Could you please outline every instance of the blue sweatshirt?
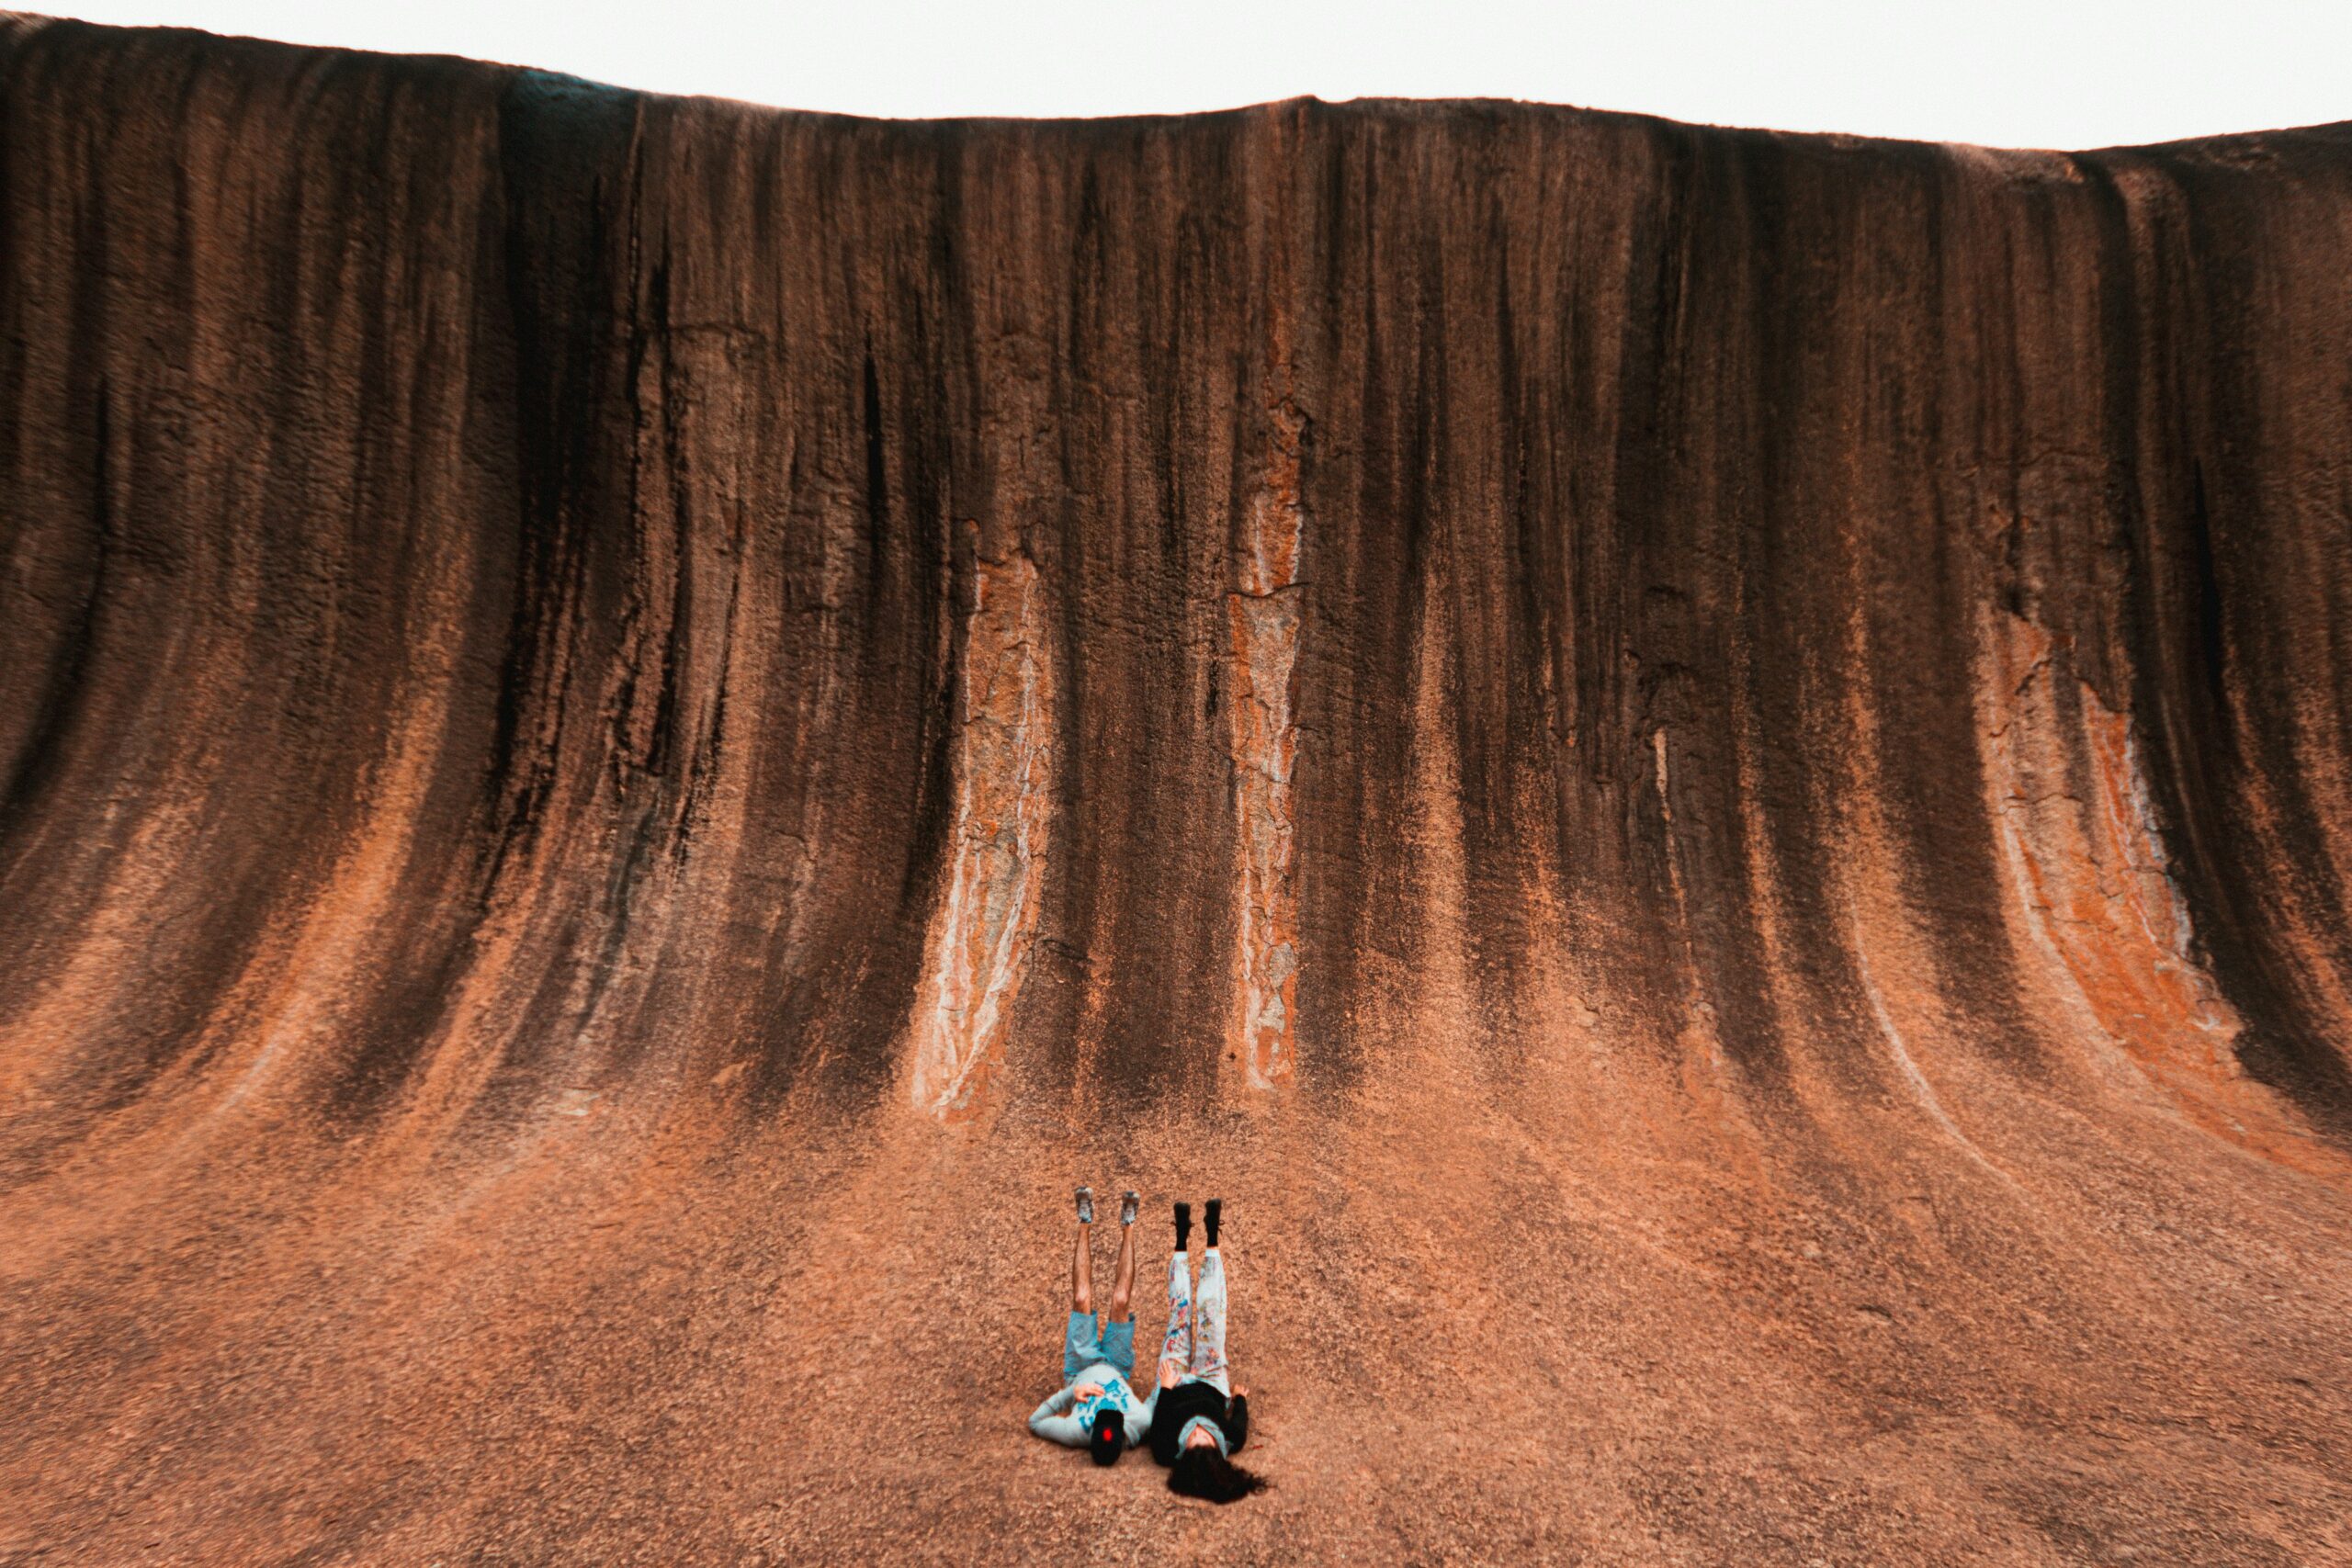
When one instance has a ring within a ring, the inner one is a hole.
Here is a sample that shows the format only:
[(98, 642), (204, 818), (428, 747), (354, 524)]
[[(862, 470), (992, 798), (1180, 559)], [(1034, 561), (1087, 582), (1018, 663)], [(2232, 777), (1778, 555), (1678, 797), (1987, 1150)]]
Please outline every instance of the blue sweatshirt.
[[(1029, 1428), (1035, 1435), (1069, 1447), (1086, 1448), (1097, 1412), (1107, 1406), (1120, 1409), (1129, 1446), (1140, 1446), (1148, 1437), (1152, 1421), (1152, 1406), (1138, 1398), (1127, 1380), (1107, 1363), (1098, 1363), (1084, 1370), (1072, 1382), (1046, 1399), (1029, 1417)], [(1105, 1393), (1080, 1401), (1074, 1391), (1081, 1383), (1098, 1384)]]

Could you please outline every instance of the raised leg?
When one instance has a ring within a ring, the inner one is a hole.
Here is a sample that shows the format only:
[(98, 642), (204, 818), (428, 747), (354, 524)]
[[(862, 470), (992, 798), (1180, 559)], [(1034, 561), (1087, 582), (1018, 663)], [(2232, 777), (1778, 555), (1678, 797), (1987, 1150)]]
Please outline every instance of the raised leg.
[(1225, 1351), (1227, 1298), (1222, 1254), (1218, 1248), (1211, 1247), (1204, 1253), (1197, 1301), (1193, 1316), (1193, 1348), (1189, 1370), (1192, 1376), (1213, 1383), (1222, 1391), (1230, 1393), (1228, 1370)]
[(1180, 1248), (1171, 1255), (1170, 1267), (1168, 1324), (1158, 1370), (1159, 1386), (1170, 1389), (1182, 1380), (1193, 1358), (1193, 1325), (1190, 1274), (1186, 1252)]
[(1109, 1320), (1115, 1323), (1127, 1321), (1131, 1315), (1130, 1305), (1134, 1283), (1135, 1263), (1134, 1224), (1124, 1221), (1121, 1227), (1121, 1241), (1115, 1267), (1114, 1293), (1109, 1303)]
[(1077, 1227), (1073, 1265), (1071, 1306), (1073, 1311), (1086, 1313), (1092, 1312), (1091, 1269), (1091, 1225), (1082, 1219)]

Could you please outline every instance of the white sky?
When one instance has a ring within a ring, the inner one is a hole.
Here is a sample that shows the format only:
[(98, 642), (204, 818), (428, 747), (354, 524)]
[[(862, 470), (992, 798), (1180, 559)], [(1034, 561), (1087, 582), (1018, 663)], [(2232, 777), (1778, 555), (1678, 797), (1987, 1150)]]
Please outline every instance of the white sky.
[(2023, 146), (2081, 148), (2352, 118), (2352, 0), (50, 0), (56, 12), (109, 23), (182, 25), (312, 43), (464, 55), (544, 67), (630, 86), (878, 116), (1080, 116), (1218, 108), (1297, 96), (1502, 96), (1647, 112), (1696, 121)]

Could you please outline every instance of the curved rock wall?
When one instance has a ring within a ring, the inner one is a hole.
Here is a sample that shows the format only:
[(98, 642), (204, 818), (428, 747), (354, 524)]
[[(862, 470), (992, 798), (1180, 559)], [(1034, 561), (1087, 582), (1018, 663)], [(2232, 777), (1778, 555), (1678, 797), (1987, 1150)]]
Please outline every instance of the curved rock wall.
[[(1649, 1278), (1806, 1214), (1883, 1220), (1873, 1302), (1968, 1303), (1992, 1280), (2129, 1279), (2127, 1325), (2180, 1296), (2179, 1344), (2227, 1338), (2190, 1266), (2068, 1229), (2148, 1201), (2298, 1275), (2292, 1307), (2225, 1269), (2228, 1312), (2274, 1315), (2308, 1398), (2320, 1325), (2344, 1303), (2352, 1152), (2352, 132), (2336, 127), (2097, 154), (2008, 152), (1724, 130), (1526, 105), (1295, 103), (1186, 119), (891, 124), (647, 96), (522, 71), (15, 20), (0, 60), (0, 1206), (27, 1246), (8, 1287), (63, 1337), (17, 1342), (40, 1441), (92, 1441), (83, 1376), (125, 1281), (99, 1254), (205, 1236), (275, 1301), (397, 1212), (406, 1252), (558, 1307), (572, 1278), (514, 1238), (557, 1211), (595, 1273), (658, 1200), (753, 1247), (770, 1182), (945, 1184), (935, 1235), (1018, 1213), (1052, 1258), (1058, 1191), (1146, 1147), (1262, 1175), (1263, 1208), (1358, 1198), (1360, 1219), (1296, 1240), (1291, 1300), (1397, 1321), (1463, 1366), (1494, 1303), (1456, 1271), (1507, 1247), (1469, 1195), (1513, 1168), (1593, 1229), (1548, 1257), (1623, 1286), (1582, 1311), (1752, 1288)], [(163, 1323), (230, 1412), (154, 1417), (199, 1450), (263, 1419), (225, 1393), (259, 1330), (159, 1263)], [(841, 1280), (763, 1277), (818, 1316), (881, 1279), (867, 1224), (830, 1207), (793, 1235), (848, 1256)], [(384, 1261), (380, 1299), (467, 1343), (487, 1392), (522, 1353)], [(678, 1540), (736, 1542), (701, 1481), (656, 1466)], [(1628, 1482), (1597, 1540), (1675, 1540), (1674, 1506)], [(2060, 1339), (1973, 1342), (1944, 1317), (1953, 1364), (2042, 1367)], [(1448, 1281), (1433, 1303), (1367, 1260), (1420, 1245)], [(737, 1412), (616, 1307), (610, 1337)], [(1849, 1374), (1847, 1333), (1754, 1354)], [(80, 1494), (45, 1464), (37, 1528), (62, 1529)], [(1023, 1356), (1046, 1287), (985, 1329)], [(2325, 1546), (2203, 1501), (2243, 1541)], [(1310, 1327), (1269, 1302), (1261, 1342), (1309, 1353)], [(2205, 1391), (2233, 1409), (2261, 1380), (2233, 1360)], [(198, 1482), (148, 1480), (140, 1507), (192, 1507)], [(529, 1467), (517, 1446), (472, 1483), (507, 1496)], [(485, 1540), (424, 1509), (415, 1543)], [(2179, 1482), (2154, 1458), (2120, 1491)], [(2117, 1371), (2130, 1409), (2162, 1381)]]

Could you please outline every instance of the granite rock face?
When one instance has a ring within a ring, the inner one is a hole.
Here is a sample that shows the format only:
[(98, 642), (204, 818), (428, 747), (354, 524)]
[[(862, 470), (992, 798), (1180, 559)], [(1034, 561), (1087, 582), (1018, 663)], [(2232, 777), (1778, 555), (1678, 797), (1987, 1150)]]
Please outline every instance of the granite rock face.
[[(885, 123), (636, 95), (534, 72), (18, 19), (0, 22), (0, 1562), (780, 1561), (1179, 1554), (1723, 1563), (2352, 1561), (2352, 127), (2073, 155), (1796, 137), (1510, 104), (1300, 103), (1166, 120)], [(1072, 1183), (1148, 1190), (1140, 1338), (1157, 1344), (1170, 1196), (1228, 1198), (1238, 1374), (1271, 1493), (1205, 1521), (1136, 1459), (1108, 1473), (1026, 1437), (1021, 1417), (1053, 1387)]]

